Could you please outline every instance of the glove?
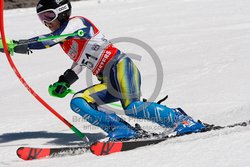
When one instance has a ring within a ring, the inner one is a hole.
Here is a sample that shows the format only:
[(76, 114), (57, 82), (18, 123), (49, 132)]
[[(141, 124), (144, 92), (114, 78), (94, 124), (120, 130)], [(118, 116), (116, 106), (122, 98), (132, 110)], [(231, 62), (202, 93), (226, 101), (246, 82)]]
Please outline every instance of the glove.
[[(14, 51), (15, 53), (28, 54), (32, 53), (32, 52), (28, 47), (28, 41), (26, 40), (20, 40), (18, 41), (7, 38), (6, 37), (6, 41), (8, 48), (8, 49), (11, 55), (13, 55)], [(0, 52), (4, 52), (2, 41), (1, 37), (0, 40)]]
[(63, 98), (68, 94), (73, 92), (70, 88), (69, 90), (70, 85), (72, 85), (77, 79), (78, 81), (78, 77), (77, 75), (73, 70), (69, 69), (67, 70), (66, 70), (64, 74), (60, 76), (58, 82), (54, 83), (54, 84), (49, 86), (48, 90), (50, 95), (56, 97)]
[(13, 40), (13, 42), (16, 46), (14, 48), (14, 52), (17, 53), (23, 54), (27, 54), (30, 55), (28, 54), (33, 53), (28, 47), (28, 45), (27, 40), (21, 40), (17, 41)]

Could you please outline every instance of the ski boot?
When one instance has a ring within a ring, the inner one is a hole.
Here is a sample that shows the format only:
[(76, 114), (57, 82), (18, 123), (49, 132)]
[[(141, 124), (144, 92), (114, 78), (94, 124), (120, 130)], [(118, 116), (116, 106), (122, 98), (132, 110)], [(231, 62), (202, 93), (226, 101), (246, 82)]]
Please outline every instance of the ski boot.
[(115, 114), (108, 114), (109, 118), (109, 119), (113, 119), (109, 122), (111, 123), (109, 128), (108, 131), (105, 131), (108, 133), (107, 138), (109, 141), (115, 141), (128, 140), (132, 139), (137, 138), (139, 134), (136, 129), (119, 117)]
[(174, 109), (177, 115), (178, 119), (177, 127), (174, 130), (175, 135), (183, 135), (193, 133), (204, 131), (203, 130), (207, 127), (204, 125), (199, 121), (194, 121), (192, 117), (188, 116), (181, 108), (177, 108), (175, 109)]

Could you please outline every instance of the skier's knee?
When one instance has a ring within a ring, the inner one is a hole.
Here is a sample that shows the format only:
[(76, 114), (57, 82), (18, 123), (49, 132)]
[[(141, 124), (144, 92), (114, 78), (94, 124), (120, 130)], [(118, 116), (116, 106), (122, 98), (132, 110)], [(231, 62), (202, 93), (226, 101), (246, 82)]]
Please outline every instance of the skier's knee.
[(79, 114), (81, 110), (84, 111), (90, 111), (94, 109), (92, 105), (91, 107), (91, 104), (87, 103), (87, 102), (84, 98), (76, 97), (77, 98), (73, 98), (70, 103), (70, 106), (73, 111)]
[(128, 116), (135, 117), (137, 117), (137, 113), (142, 110), (143, 110), (144, 102), (138, 101), (134, 102), (133, 102), (128, 105), (124, 110), (125, 110), (125, 114)]

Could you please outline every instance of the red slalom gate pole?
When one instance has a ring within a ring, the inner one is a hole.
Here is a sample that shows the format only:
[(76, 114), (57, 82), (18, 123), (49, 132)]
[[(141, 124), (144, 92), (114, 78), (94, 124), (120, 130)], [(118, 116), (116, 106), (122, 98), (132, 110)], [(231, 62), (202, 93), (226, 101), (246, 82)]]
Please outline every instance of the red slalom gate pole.
[(8, 48), (5, 37), (4, 24), (4, 0), (0, 0), (1, 3), (0, 4), (1, 5), (0, 12), (0, 26), (2, 41), (5, 54), (11, 67), (21, 82), (34, 97), (45, 107), (53, 114), (59, 119), (66, 125), (79, 137), (86, 142), (88, 142), (88, 139), (86, 135), (81, 132), (74, 126), (70, 123), (64, 118), (55, 110), (40, 97), (27, 83), (19, 72), (14, 63), (12, 59), (8, 50)]

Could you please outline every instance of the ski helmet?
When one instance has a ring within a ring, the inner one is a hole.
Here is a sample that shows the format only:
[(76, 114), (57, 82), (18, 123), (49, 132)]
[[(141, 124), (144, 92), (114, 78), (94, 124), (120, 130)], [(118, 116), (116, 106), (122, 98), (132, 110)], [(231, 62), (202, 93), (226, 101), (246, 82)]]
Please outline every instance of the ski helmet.
[(40, 20), (45, 24), (46, 22), (49, 23), (55, 20), (56, 19), (58, 19), (60, 23), (61, 24), (68, 20), (71, 14), (71, 2), (70, 4), (69, 0), (39, 0), (38, 5), (37, 3), (36, 11)]

